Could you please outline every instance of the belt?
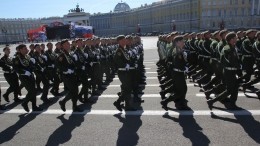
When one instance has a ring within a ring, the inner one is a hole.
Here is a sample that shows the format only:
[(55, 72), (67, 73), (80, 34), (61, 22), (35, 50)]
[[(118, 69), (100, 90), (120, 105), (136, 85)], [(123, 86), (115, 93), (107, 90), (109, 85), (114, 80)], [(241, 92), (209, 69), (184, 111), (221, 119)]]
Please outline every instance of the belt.
[(203, 56), (202, 54), (202, 57), (207, 58), (211, 58), (211, 56)]
[(48, 67), (50, 68), (54, 68), (54, 65), (49, 65)]
[(219, 61), (217, 58), (211, 58), (212, 60)]
[(3, 72), (9, 74), (14, 73), (14, 71), (5, 71)]
[(100, 63), (98, 62), (91, 62), (94, 64)]
[(128, 69), (132, 70), (137, 69), (135, 67), (131, 67)]
[(241, 55), (244, 57), (252, 57), (252, 55)]
[(129, 71), (125, 68), (118, 68), (119, 71)]
[(196, 51), (190, 51), (190, 53), (196, 53)]
[(237, 69), (238, 68), (230, 67), (225, 67), (226, 70), (232, 71), (236, 71)]
[(179, 69), (173, 68), (173, 71), (180, 72), (184, 73), (185, 72)]
[(71, 73), (65, 72), (63, 72), (63, 74), (68, 75), (70, 75), (74, 73), (74, 71), (73, 69)]

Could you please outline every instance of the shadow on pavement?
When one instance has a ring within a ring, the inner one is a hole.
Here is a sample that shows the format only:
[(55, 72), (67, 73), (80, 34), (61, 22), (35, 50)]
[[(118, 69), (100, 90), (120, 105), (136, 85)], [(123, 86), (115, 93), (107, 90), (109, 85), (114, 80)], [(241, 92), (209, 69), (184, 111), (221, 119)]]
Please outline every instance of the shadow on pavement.
[(131, 146), (138, 145), (139, 137), (137, 133), (139, 129), (142, 125), (142, 123), (141, 116), (143, 112), (143, 108), (141, 107), (139, 108), (142, 113), (137, 115), (138, 116), (132, 115), (130, 114), (134, 112), (126, 112), (125, 118), (122, 117), (122, 113), (114, 115), (114, 117), (118, 118), (119, 121), (123, 124), (121, 128), (119, 129), (118, 133), (117, 146)]
[[(45, 105), (44, 105), (43, 104), (38, 107), (42, 107), (44, 106), (46, 108), (46, 109), (40, 112), (34, 112), (26, 114), (19, 115), (19, 120), (13, 125), (9, 127), (0, 133), (0, 145), (11, 140), (15, 137), (15, 135), (19, 133), (19, 129), (20, 129), (26, 125), (30, 122), (32, 121), (39, 115), (43, 112), (49, 107), (57, 102), (58, 98), (56, 98), (52, 103)], [(36, 129), (31, 129), (34, 130)]]
[(203, 134), (202, 130), (203, 130), (197, 123), (193, 116), (194, 115), (184, 115), (180, 113), (179, 118), (176, 118), (169, 115), (167, 111), (165, 115), (163, 115), (163, 118), (169, 119), (175, 122), (178, 122), (182, 128), (183, 130), (183, 136), (191, 140), (192, 145), (197, 146), (206, 146), (210, 144), (210, 141), (207, 136)]
[(217, 119), (234, 123), (239, 124), (240, 124), (248, 135), (249, 136), (257, 143), (260, 144), (260, 122), (255, 120), (251, 113), (250, 112), (246, 110), (241, 108), (243, 111), (245, 115), (239, 115), (235, 114), (235, 111), (226, 111), (232, 113), (233, 113), (236, 119), (234, 119), (226, 117), (221, 117), (217, 115), (215, 115), (212, 111), (211, 116), (213, 119)]

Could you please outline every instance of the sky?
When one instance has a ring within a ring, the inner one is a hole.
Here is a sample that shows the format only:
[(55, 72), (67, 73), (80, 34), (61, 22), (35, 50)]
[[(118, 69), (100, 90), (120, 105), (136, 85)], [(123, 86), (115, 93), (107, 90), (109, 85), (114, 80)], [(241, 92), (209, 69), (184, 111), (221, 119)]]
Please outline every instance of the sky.
[[(58, 16), (63, 17), (63, 15), (67, 14), (68, 10), (76, 8), (77, 3), (78, 3), (80, 8), (83, 8), (85, 12), (89, 12), (90, 14), (99, 13), (97, 12), (105, 13), (109, 12), (114, 9), (117, 3), (121, 2), (121, 0), (1, 0), (0, 5), (1, 6), (0, 11), (0, 18), (41, 18), (45, 17)], [(139, 7), (143, 4), (151, 4), (154, 2), (161, 1), (159, 0), (123, 0), (123, 2), (126, 2), (130, 7), (131, 8), (135, 8)]]

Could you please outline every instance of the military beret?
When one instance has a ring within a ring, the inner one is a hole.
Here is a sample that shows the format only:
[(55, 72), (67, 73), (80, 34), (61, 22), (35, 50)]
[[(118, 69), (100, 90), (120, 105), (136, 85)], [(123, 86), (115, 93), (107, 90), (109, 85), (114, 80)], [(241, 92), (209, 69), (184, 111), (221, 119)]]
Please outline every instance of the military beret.
[(128, 35), (124, 38), (128, 39), (132, 39), (133, 37), (130, 35)]
[(116, 40), (119, 41), (126, 38), (125, 37), (124, 35), (120, 35), (118, 36), (117, 36)]
[(177, 42), (183, 40), (183, 36), (181, 35), (174, 37), (174, 42)]
[(258, 30), (250, 29), (246, 31), (246, 35), (247, 35), (253, 32), (256, 32)]
[(226, 36), (225, 38), (228, 43), (231, 39), (232, 39), (236, 37), (236, 33), (234, 32), (229, 32)]
[(68, 39), (65, 39), (61, 41), (61, 45), (65, 44), (64, 43), (68, 42)]
[(220, 36), (221, 36), (227, 32), (229, 31), (226, 30), (221, 30), (220, 32)]
[(257, 37), (260, 35), (260, 31), (259, 30), (256, 34), (256, 38)]
[(83, 40), (81, 38), (77, 38), (76, 41), (76, 42), (81, 41)]
[(221, 31), (214, 31), (216, 32), (212, 33), (213, 36), (215, 36)]

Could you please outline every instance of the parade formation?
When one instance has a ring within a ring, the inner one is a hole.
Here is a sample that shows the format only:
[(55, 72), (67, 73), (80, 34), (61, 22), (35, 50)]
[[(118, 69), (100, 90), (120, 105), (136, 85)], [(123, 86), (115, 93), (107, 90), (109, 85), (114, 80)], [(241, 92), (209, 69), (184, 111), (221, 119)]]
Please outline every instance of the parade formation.
[[(32, 111), (40, 111), (44, 110), (37, 106), (36, 97), (37, 93), (42, 93), (40, 99), (47, 104), (52, 102), (47, 96), (49, 92), (57, 97), (66, 96), (59, 101), (60, 108), (65, 112), (66, 110), (66, 102), (71, 100), (73, 112), (81, 112), (85, 110), (78, 107), (77, 102), (94, 104), (95, 102), (90, 96), (100, 96), (100, 91), (106, 89), (102, 86), (109, 84), (117, 74), (121, 83), (121, 91), (117, 93), (118, 98), (113, 104), (118, 111), (136, 111), (133, 105), (137, 102), (140, 103), (145, 102), (138, 95), (143, 93), (138, 84), (146, 84), (144, 79), (145, 73), (143, 62), (143, 46), (139, 36), (124, 35), (120, 35), (116, 38), (110, 38), (76, 39), (71, 42), (68, 40), (63, 40), (55, 44), (55, 50), (53, 44), (49, 42), (45, 51), (45, 44), (31, 44), (28, 50), (26, 45), (22, 44), (18, 46), (14, 57), (10, 57), (10, 49), (8, 45), (3, 49), (4, 55), (1, 59), (0, 65), (4, 72), (4, 77), (10, 86), (3, 95), (3, 99), (10, 103), (9, 94), (14, 92), (14, 102), (20, 102), (25, 111), (29, 112), (28, 102), (32, 102)], [(173, 32), (165, 35), (160, 35), (157, 43), (159, 59), (157, 63), (158, 78), (160, 85), (161, 104), (163, 109), (168, 110), (168, 102), (174, 101), (177, 110), (191, 110), (186, 99), (187, 87), (187, 78), (204, 92), (209, 109), (212, 110), (214, 103), (218, 101), (225, 105), (229, 109), (236, 110), (240, 109), (236, 104), (239, 89), (244, 92), (248, 89), (252, 89), (254, 84), (259, 83), (260, 32), (256, 30), (250, 29), (251, 30), (234, 32), (226, 30), (219, 30), (214, 32), (206, 31), (198, 33), (189, 33), (181, 34), (177, 32)], [(21, 88), (25, 88), (28, 92), (24, 100), (18, 97), (21, 93)], [(64, 92), (59, 91), (59, 85), (63, 82), (64, 86)], [(260, 100), (260, 89), (254, 90)], [(1, 110), (5, 110), (5, 106), (0, 106)], [(81, 90), (78, 89), (81, 84)], [(215, 97), (211, 96), (213, 93)]]
[[(4, 76), (10, 86), (3, 95), (5, 101), (10, 103), (9, 96), (10, 92), (14, 92), (14, 102), (20, 102), (25, 111), (29, 112), (28, 102), (32, 102), (32, 111), (40, 111), (44, 110), (37, 106), (36, 97), (37, 93), (42, 93), (40, 99), (47, 104), (54, 102), (47, 97), (49, 90), (56, 97), (64, 96), (66, 97), (59, 101), (60, 108), (65, 112), (66, 110), (66, 102), (71, 100), (73, 112), (81, 112), (85, 109), (80, 109), (77, 105), (77, 101), (84, 103), (96, 103), (88, 96), (99, 96), (101, 91), (105, 89), (103, 86), (109, 84), (113, 79), (116, 73), (118, 74), (119, 78), (122, 83), (121, 90), (118, 94), (119, 98), (114, 102), (114, 106), (121, 111), (123, 107), (126, 111), (131, 111), (136, 110), (133, 106), (133, 102), (145, 102), (137, 96), (142, 91), (138, 89), (138, 84), (145, 83), (143, 79), (144, 74), (143, 55), (143, 47), (139, 36), (127, 36), (119, 36), (116, 38), (96, 38), (83, 40), (79, 38), (71, 42), (68, 40), (63, 40), (55, 44), (55, 49), (53, 48), (53, 44), (49, 42), (45, 51), (45, 44), (32, 44), (29, 46), (30, 52), (25, 44), (21, 44), (16, 48), (16, 52), (14, 56), (10, 56), (10, 49), (8, 45), (3, 49), (4, 55), (1, 59), (0, 65), (4, 72)], [(28, 92), (24, 99), (20, 99), (17, 95), (21, 95), (21, 88), (25, 88)], [(63, 82), (64, 86), (64, 90), (63, 95), (59, 89), (59, 85)], [(1, 104), (0, 109), (5, 111), (5, 107)], [(80, 91), (79, 89), (79, 85), (83, 85)], [(133, 99), (131, 93), (135, 94)], [(125, 101), (125, 105), (121, 103)], [(19, 86), (19, 79), (21, 84)], [(43, 86), (41, 89), (41, 82)]]
[[(181, 35), (177, 32), (173, 32), (169, 34), (159, 36), (159, 40), (157, 44), (160, 61), (157, 63), (158, 69), (158, 77), (160, 84), (161, 91), (160, 94), (162, 99), (161, 104), (163, 109), (168, 110), (167, 104), (171, 101), (174, 101), (177, 109), (182, 110), (190, 110), (187, 104), (188, 102), (185, 98), (187, 91), (187, 84), (184, 78), (189, 78), (191, 82), (195, 82), (194, 86), (201, 88), (201, 91), (204, 92), (209, 109), (212, 110), (214, 103), (218, 101), (225, 105), (226, 109), (237, 110), (241, 109), (236, 104), (239, 88), (245, 93), (247, 89), (254, 89), (253, 85), (259, 82), (260, 39), (260, 32), (256, 30), (250, 29), (249, 30), (236, 32), (225, 30), (219, 30), (214, 32), (206, 31), (198, 33), (188, 33)], [(260, 89), (253, 90), (260, 100)], [(214, 98), (210, 95), (215, 94)], [(166, 94), (170, 94), (167, 98)]]

